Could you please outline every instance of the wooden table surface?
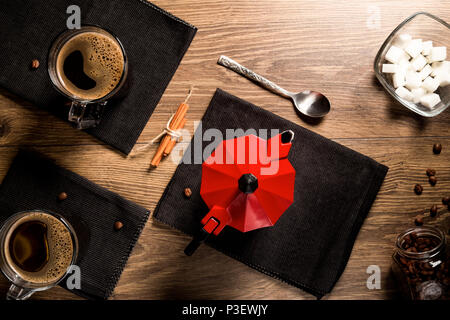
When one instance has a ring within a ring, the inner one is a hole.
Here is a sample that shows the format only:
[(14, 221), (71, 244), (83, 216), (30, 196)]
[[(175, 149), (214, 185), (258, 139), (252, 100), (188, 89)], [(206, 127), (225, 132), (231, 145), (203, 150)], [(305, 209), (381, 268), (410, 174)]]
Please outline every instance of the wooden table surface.
[[(190, 101), (188, 129), (193, 132), (193, 121), (201, 119), (216, 88), (221, 88), (337, 142), (371, 157), (390, 168), (379, 194), (359, 234), (346, 269), (333, 291), (324, 299), (384, 299), (396, 297), (396, 290), (389, 271), (394, 241), (400, 232), (412, 226), (415, 215), (426, 211), (445, 194), (450, 194), (450, 109), (435, 118), (423, 118), (407, 110), (388, 96), (375, 78), (372, 66), (377, 51), (388, 34), (406, 17), (417, 11), (427, 11), (446, 19), (450, 14), (449, 1), (429, 0), (338, 1), (250, 0), (153, 0), (155, 4), (197, 26), (199, 30), (191, 46), (138, 141), (140, 147), (157, 135), (193, 84), (196, 89)], [(202, 246), (193, 257), (186, 257), (182, 252), (190, 238), (150, 218), (131, 256), (111, 299), (314, 299), (310, 294), (266, 276), (206, 246)], [(156, 147), (136, 158), (129, 159), (85, 133), (74, 130), (66, 123), (0, 88), (0, 182), (6, 173), (20, 146), (29, 146), (55, 159), (57, 163), (153, 211), (176, 167), (171, 161), (164, 161), (156, 170), (148, 172), (149, 161)], [(332, 110), (322, 122), (312, 122), (298, 117), (289, 101), (274, 95), (215, 63), (221, 54), (226, 55), (293, 91), (308, 89), (323, 92), (331, 100)], [(382, 275), (380, 290), (369, 290), (366, 286), (368, 265), (379, 265)], [(34, 295), (33, 299), (79, 299), (60, 287)], [(427, 183), (425, 171), (428, 167), (436, 169), (439, 181), (434, 188)], [(436, 219), (425, 218), (425, 223), (449, 226), (450, 214), (447, 212)], [(443, 152), (438, 157), (432, 153), (432, 144), (437, 142), (443, 145)], [(426, 190), (417, 197), (412, 190), (415, 183), (421, 183)], [(6, 279), (0, 276), (0, 296), (4, 295), (8, 285)]]

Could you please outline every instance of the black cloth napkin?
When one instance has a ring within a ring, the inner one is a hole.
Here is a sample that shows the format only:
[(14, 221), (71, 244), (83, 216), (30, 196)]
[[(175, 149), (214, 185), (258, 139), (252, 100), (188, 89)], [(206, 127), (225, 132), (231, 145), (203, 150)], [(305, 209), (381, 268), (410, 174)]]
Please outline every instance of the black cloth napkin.
[[(196, 33), (196, 28), (145, 0), (114, 1), (106, 0), (60, 0), (56, 1), (36, 0), (1, 0), (0, 5), (0, 50), (1, 54), (0, 69), (0, 86), (46, 110), (66, 120), (69, 107), (64, 106), (64, 99), (53, 88), (47, 70), (47, 58), (51, 45), (59, 34), (67, 30), (66, 21), (69, 16), (66, 12), (68, 5), (78, 5), (81, 10), (81, 24), (94, 24), (109, 30), (119, 38), (123, 45), (129, 60), (130, 72), (129, 92), (124, 99), (109, 101), (101, 122), (96, 128), (87, 130), (93, 136), (126, 154), (130, 152), (144, 128)], [(30, 70), (32, 59), (40, 60), (40, 67), (36, 70)]]
[[(294, 131), (295, 137), (288, 157), (296, 172), (294, 202), (273, 227), (242, 233), (228, 226), (216, 237), (210, 236), (207, 242), (211, 246), (261, 272), (300, 288), (320, 298), (330, 292), (342, 273), (349, 258), (357, 234), (375, 198), (387, 172), (388, 168), (367, 157), (271, 113), (218, 89), (213, 98), (193, 139), (173, 177), (166, 189), (154, 213), (156, 219), (191, 235), (199, 231), (201, 218), (208, 212), (208, 208), (201, 198), (200, 191), (202, 170), (200, 164), (186, 164), (194, 162), (193, 155), (197, 144), (204, 148), (212, 142), (201, 142), (200, 132), (210, 128), (217, 128), (225, 135), (225, 129), (274, 129)], [(187, 186), (194, 192), (190, 199), (185, 199), (183, 191)]]
[[(146, 209), (127, 200), (114, 193), (103, 188), (74, 173), (56, 165), (50, 160), (32, 152), (26, 151), (21, 151), (14, 160), (0, 187), (0, 225), (9, 216), (18, 212), (36, 209), (46, 210), (60, 214), (73, 226), (77, 235), (79, 244), (79, 251), (76, 263), (80, 268), (81, 274), (81, 290), (71, 290), (76, 294), (91, 299), (107, 299), (113, 291), (131, 252), (150, 214)], [(68, 196), (66, 200), (58, 201), (58, 195), (62, 192), (66, 192)], [(123, 225), (122, 229), (116, 231), (113, 224), (117, 221), (121, 221)], [(66, 281), (61, 281), (63, 287)]]

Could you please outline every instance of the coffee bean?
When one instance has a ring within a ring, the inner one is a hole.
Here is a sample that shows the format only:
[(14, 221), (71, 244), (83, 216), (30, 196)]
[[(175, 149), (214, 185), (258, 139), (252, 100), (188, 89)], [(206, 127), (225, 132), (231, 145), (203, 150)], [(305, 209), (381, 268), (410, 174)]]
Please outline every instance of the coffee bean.
[(120, 221), (116, 221), (114, 224), (114, 228), (117, 232), (119, 230), (123, 227), (123, 223)]
[(62, 201), (67, 199), (68, 195), (66, 194), (68, 193), (62, 192), (58, 195), (58, 200)]
[(440, 154), (442, 149), (442, 145), (439, 143), (437, 143), (433, 145), (433, 153), (436, 154)]
[(430, 215), (431, 217), (435, 217), (437, 214), (438, 210), (438, 206), (436, 205), (432, 205), (432, 207), (430, 209)]
[(423, 187), (419, 184), (416, 184), (414, 188), (414, 192), (418, 195), (421, 195), (423, 191)]
[(429, 178), (429, 182), (432, 186), (436, 185), (437, 181), (437, 178), (434, 176), (430, 176)]
[(35, 70), (36, 69), (38, 69), (40, 64), (38, 60), (36, 59), (34, 59), (33, 61), (32, 59), (31, 68)]
[(184, 190), (184, 194), (186, 198), (190, 198), (192, 196), (192, 192), (190, 188), (185, 188)]
[[(421, 216), (417, 216), (415, 219), (415, 225), (419, 226), (423, 225), (423, 217)], [(413, 249), (415, 249), (414, 246)], [(415, 252), (414, 250), (413, 252)]]
[(450, 197), (448, 196), (442, 198), (442, 203), (445, 205), (449, 205), (450, 203)]
[(434, 176), (436, 175), (436, 171), (433, 169), (427, 169), (426, 172), (427, 176)]

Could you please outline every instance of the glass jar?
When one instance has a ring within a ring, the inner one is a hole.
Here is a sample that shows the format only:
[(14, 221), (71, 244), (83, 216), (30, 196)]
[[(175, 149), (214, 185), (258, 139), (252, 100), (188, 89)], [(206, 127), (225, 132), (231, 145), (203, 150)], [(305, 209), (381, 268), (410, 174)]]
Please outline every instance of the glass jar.
[(428, 300), (449, 299), (450, 283), (450, 274), (449, 270), (450, 262), (449, 256), (446, 252), (446, 242), (444, 233), (436, 228), (423, 226), (410, 229), (399, 235), (396, 244), (396, 250), (393, 256), (392, 270), (404, 295), (413, 300)]

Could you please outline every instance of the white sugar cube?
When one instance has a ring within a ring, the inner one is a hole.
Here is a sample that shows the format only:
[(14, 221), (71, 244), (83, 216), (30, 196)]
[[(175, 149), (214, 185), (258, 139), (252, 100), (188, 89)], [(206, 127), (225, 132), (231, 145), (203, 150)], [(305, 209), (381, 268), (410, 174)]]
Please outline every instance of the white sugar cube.
[(414, 103), (418, 103), (419, 102), (421, 97), (425, 95), (427, 92), (424, 88), (420, 87), (421, 88), (416, 88), (412, 90), (411, 91), (412, 96), (412, 100)]
[(426, 107), (430, 109), (431, 109), (438, 104), (441, 100), (439, 95), (434, 93), (430, 93), (425, 95), (420, 98), (420, 103)]
[(428, 61), (431, 63), (432, 62), (439, 61), (443, 61), (446, 59), (447, 55), (446, 51), (446, 47), (442, 46), (444, 47), (435, 47), (431, 48), (431, 52), (428, 57)]
[(433, 69), (428, 63), (419, 73), (419, 75), (422, 81), (423, 80), (426, 78), (432, 73)]
[(400, 61), (406, 60), (404, 61), (409, 62), (411, 58), (407, 52), (406, 52), (402, 49), (403, 50), (402, 55), (400, 59)]
[(448, 86), (450, 83), (450, 73), (440, 73), (435, 77), (436, 81), (440, 82), (439, 83), (439, 86), (442, 87)]
[(417, 57), (422, 51), (422, 40), (420, 39), (413, 39), (415, 40), (411, 40), (407, 45), (404, 50), (413, 58)]
[(398, 96), (408, 101), (412, 101), (413, 97), (411, 91), (402, 86), (396, 89), (395, 92)]
[(397, 65), (395, 64), (383, 64), (382, 67), (382, 72), (385, 73), (396, 73), (397, 71)]
[(395, 46), (391, 46), (387, 52), (385, 56), (385, 59), (394, 64), (398, 63), (404, 55), (404, 50)]
[(431, 49), (433, 45), (432, 41), (426, 41), (422, 42), (422, 52), (420, 52), (424, 55), (429, 55), (431, 53)]
[(423, 69), (427, 63), (427, 59), (422, 55), (420, 54), (411, 60), (411, 64), (414, 70), (419, 71)]
[(412, 89), (421, 87), (422, 83), (419, 73), (412, 71), (410, 71), (406, 73), (406, 77), (405, 78), (406, 82), (405, 86), (409, 89), (411, 90)]
[(400, 48), (405, 48), (408, 43), (412, 40), (412, 36), (408, 34), (399, 34), (401, 35), (397, 36), (394, 42), (394, 45)]
[(440, 84), (441, 83), (437, 80), (429, 76), (424, 80), (422, 84), (422, 88), (426, 89), (427, 91), (432, 93), (432, 92), (436, 91)]
[(433, 70), (431, 74), (433, 76), (437, 76), (438, 74), (445, 73), (450, 73), (450, 61), (443, 61), (439, 62), (433, 62), (431, 66), (432, 66)]
[(409, 61), (407, 60), (402, 59), (398, 62), (397, 67), (397, 71), (406, 74), (407, 70), (412, 70), (412, 67)]
[(449, 73), (450, 73), (450, 61), (442, 61), (441, 63), (441, 67)]
[(393, 86), (396, 88), (403, 86), (406, 84), (405, 75), (404, 73), (398, 72), (394, 74), (393, 75)]

